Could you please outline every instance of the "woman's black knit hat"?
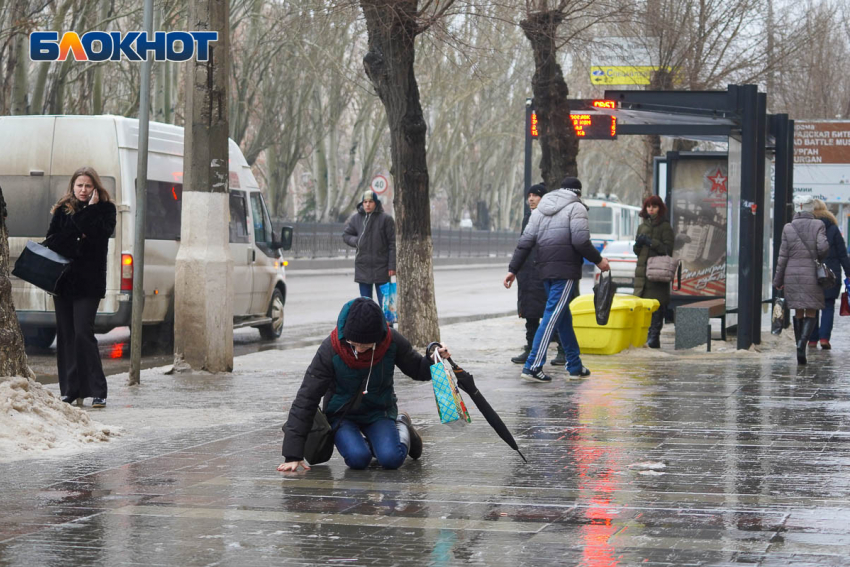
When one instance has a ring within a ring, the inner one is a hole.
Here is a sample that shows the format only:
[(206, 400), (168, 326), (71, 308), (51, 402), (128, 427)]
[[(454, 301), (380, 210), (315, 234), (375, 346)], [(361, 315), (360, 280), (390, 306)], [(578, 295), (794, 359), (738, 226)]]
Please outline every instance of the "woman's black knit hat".
[(362, 344), (378, 343), (384, 338), (387, 328), (382, 309), (371, 298), (359, 297), (352, 302), (343, 329), (343, 339)]

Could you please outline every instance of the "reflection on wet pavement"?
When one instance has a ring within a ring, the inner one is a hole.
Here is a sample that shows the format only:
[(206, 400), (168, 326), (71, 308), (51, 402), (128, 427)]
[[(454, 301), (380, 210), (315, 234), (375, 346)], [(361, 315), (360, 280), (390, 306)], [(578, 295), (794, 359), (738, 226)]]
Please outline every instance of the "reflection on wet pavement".
[[(0, 464), (0, 565), (404, 565), (714, 565), (748, 563), (763, 565), (850, 565), (850, 347), (836, 339), (833, 352), (812, 352), (810, 367), (798, 369), (790, 352), (665, 356), (643, 350), (616, 357), (585, 357), (594, 375), (582, 382), (565, 381), (565, 372), (554, 368), (552, 385), (520, 383), (517, 366), (505, 362), (504, 344), (520, 343), (522, 324), (512, 319), (448, 327), (443, 336), (515, 435), (529, 462), (527, 466), (497, 437), (473, 407), (471, 425), (440, 425), (429, 386), (398, 378), (398, 396), (413, 415), (426, 444), (423, 459), (408, 462), (398, 471), (346, 469), (339, 456), (305, 474), (279, 474), (280, 426), (312, 349), (263, 354), (279, 357), (277, 368), (216, 380), (199, 377), (153, 381), (131, 399), (134, 407), (156, 406), (169, 391), (174, 405), (242, 408), (250, 417), (228, 425), (128, 433), (116, 445), (70, 458)], [(839, 321), (836, 336), (850, 335), (850, 321)]]

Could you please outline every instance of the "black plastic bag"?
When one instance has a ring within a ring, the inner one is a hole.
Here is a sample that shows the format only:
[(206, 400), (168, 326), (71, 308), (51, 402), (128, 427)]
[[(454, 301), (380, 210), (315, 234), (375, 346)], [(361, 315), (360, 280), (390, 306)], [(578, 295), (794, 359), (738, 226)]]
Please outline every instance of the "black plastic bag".
[(774, 335), (780, 335), (784, 327), (786, 311), (786, 302), (781, 293), (775, 299), (773, 305), (772, 317), (771, 332)]
[(601, 326), (607, 325), (609, 318), (613, 299), (616, 292), (616, 285), (613, 280), (611, 271), (600, 273), (599, 281), (594, 287), (594, 304), (597, 324)]

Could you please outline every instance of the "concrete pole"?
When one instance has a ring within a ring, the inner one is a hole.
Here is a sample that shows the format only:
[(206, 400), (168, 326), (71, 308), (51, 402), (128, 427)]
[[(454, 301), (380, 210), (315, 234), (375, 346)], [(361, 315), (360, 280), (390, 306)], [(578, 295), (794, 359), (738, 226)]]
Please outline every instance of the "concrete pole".
[(229, 206), (227, 81), (229, 77), (229, 0), (191, 0), (188, 21), (192, 30), (218, 32), (218, 40), (210, 44), (209, 61), (187, 61), (181, 243), (176, 259), (175, 304), (175, 370), (205, 370), (211, 372), (230, 372), (233, 367), (233, 300), (232, 261), (229, 245)]
[[(142, 61), (138, 134), (138, 155), (135, 193), (133, 267), (133, 288), (131, 322), (131, 362), (128, 385), (138, 385), (140, 381), (140, 363), (143, 328), (142, 317), (144, 306), (144, 261), (145, 239), (146, 197), (148, 154), (150, 91), (150, 78), (153, 58), (149, 57)], [(152, 37), (153, 0), (145, 0), (143, 16), (143, 25), (148, 37)]]

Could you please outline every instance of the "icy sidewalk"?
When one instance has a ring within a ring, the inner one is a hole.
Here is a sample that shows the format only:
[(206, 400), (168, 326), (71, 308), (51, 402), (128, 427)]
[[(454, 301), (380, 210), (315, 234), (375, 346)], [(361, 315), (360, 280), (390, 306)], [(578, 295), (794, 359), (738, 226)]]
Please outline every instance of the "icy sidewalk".
[(424, 456), (396, 471), (347, 469), (339, 456), (305, 474), (279, 474), (281, 425), (316, 347), (256, 353), (237, 358), (233, 375), (165, 375), (165, 368), (143, 371), (141, 387), (126, 387), (126, 375), (112, 376), (107, 410), (87, 410), (94, 420), (123, 429), (123, 436), (72, 456), (0, 464), (0, 565), (292, 565), (370, 564), (375, 565), (500, 565), (532, 562), (536, 565), (687, 564), (843, 565), (850, 536), (850, 320), (837, 318), (832, 350), (811, 352), (809, 367), (797, 367), (788, 333), (763, 351), (719, 351), (675, 353), (666, 335), (662, 352), (637, 348), (612, 357), (583, 356), (592, 377), (571, 383), (563, 370), (546, 365), (555, 380), (549, 385), (520, 382), (520, 367), (509, 362), (524, 339), (523, 321), (513, 317), (449, 325), (441, 331), (457, 362), (474, 374), (477, 385), (513, 432), (529, 463), (525, 466), (470, 405), (471, 425), (440, 425), (430, 385), (395, 375), (400, 408), (411, 412), (425, 442)]

